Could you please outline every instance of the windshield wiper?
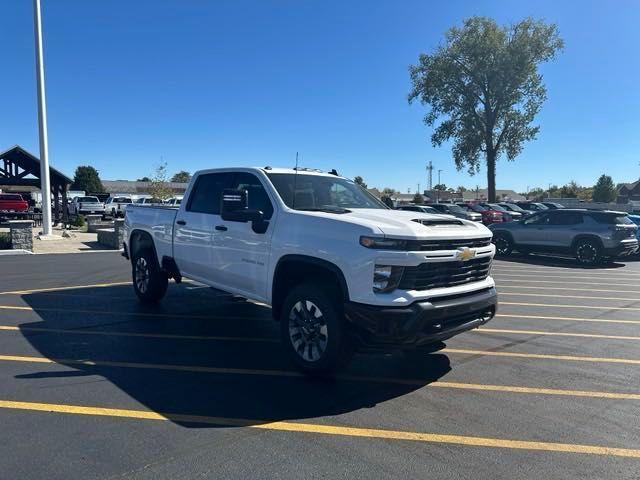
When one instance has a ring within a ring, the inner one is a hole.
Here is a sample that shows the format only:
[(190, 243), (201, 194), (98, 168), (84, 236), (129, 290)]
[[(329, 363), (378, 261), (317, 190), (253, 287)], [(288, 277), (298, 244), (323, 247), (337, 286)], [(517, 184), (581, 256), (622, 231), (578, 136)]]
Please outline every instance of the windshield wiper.
[(306, 211), (316, 211), (330, 213), (342, 214), (347, 213), (351, 213), (351, 210), (346, 209), (339, 207), (311, 207), (307, 208), (297, 208), (297, 210)]

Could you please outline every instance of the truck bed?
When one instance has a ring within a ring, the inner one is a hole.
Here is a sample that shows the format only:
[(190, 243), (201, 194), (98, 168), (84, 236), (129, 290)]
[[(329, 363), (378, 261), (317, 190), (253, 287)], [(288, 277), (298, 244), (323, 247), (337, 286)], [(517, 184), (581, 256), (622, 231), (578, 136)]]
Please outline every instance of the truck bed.
[(154, 240), (157, 255), (159, 260), (166, 256), (173, 257), (173, 247), (172, 243), (174, 222), (178, 211), (178, 206), (152, 205), (143, 205), (127, 204), (126, 209), (125, 221), (129, 227), (129, 231), (136, 229), (142, 230), (150, 234)]

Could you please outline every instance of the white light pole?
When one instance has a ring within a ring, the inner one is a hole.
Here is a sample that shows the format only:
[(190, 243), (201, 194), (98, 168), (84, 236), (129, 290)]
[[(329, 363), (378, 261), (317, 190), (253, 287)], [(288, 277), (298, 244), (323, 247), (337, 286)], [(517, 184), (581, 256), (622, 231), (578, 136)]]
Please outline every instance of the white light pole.
[(48, 143), (45, 86), (43, 55), (42, 36), (41, 13), (40, 0), (33, 0), (34, 16), (34, 24), (36, 55), (36, 69), (38, 100), (39, 141), (40, 151), (40, 169), (42, 200), (42, 220), (43, 236), (47, 237), (52, 235), (51, 211), (51, 197), (50, 176), (48, 154)]

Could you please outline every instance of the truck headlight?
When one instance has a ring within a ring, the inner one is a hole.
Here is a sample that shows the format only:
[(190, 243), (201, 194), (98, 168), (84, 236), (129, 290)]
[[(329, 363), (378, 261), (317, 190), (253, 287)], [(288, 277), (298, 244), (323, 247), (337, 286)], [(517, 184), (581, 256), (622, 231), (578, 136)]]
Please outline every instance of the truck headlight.
[(373, 277), (373, 291), (376, 293), (386, 293), (394, 290), (398, 287), (404, 270), (404, 267), (383, 265), (375, 265)]
[(407, 250), (407, 241), (405, 240), (382, 238), (384, 237), (376, 237), (360, 236), (360, 244), (365, 247), (375, 249), (400, 250)]

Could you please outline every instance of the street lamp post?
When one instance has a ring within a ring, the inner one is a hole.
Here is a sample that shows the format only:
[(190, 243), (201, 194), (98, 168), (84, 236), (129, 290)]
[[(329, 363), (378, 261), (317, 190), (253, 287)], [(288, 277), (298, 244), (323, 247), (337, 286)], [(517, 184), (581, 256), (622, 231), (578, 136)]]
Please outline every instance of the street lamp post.
[(42, 233), (44, 237), (50, 237), (52, 233), (51, 210), (51, 194), (50, 177), (48, 153), (48, 140), (46, 106), (45, 87), (43, 55), (41, 13), (40, 0), (33, 0), (34, 16), (34, 24), (36, 55), (36, 75), (37, 81), (38, 103), (39, 142), (40, 152), (40, 167), (42, 202)]

